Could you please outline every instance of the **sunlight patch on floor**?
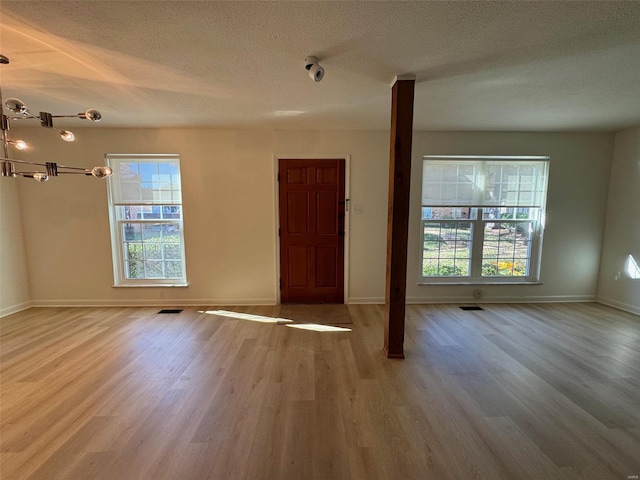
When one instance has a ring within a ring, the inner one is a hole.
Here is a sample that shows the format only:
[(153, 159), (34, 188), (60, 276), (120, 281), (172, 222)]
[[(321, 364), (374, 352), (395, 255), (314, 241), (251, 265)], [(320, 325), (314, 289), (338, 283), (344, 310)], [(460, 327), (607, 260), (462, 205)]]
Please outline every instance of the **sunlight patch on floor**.
[(251, 321), (263, 323), (269, 323), (282, 324), (291, 323), (292, 320), (274, 317), (263, 316), (244, 313), (228, 311), (224, 310), (208, 310), (206, 311), (200, 311), (197, 313), (203, 313), (220, 316), (238, 319)]
[(347, 328), (328, 325), (322, 324), (295, 324), (291, 323), (286, 325), (287, 327), (306, 330), (311, 330), (321, 332), (344, 332), (351, 331), (351, 329)]
[(292, 320), (278, 317), (271, 317), (244, 313), (222, 310), (201, 310), (197, 312), (224, 317), (251, 321), (255, 322), (277, 324), (299, 329), (316, 331), (321, 332), (344, 332), (351, 331), (351, 329), (347, 328), (321, 324), (309, 323), (296, 323)]

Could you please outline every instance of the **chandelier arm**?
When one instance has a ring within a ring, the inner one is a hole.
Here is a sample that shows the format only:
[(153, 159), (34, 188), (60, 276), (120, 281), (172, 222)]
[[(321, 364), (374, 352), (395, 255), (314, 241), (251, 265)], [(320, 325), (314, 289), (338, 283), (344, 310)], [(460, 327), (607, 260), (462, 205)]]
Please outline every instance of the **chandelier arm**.
[[(21, 175), (21, 173), (15, 171), (14, 164), (20, 164), (44, 167), (47, 171), (47, 175), (52, 176), (58, 176), (62, 174), (77, 174), (102, 178), (108, 177), (112, 175), (112, 170), (108, 167), (98, 167), (88, 168), (59, 165), (54, 162), (49, 162), (43, 163), (18, 160), (2, 157), (0, 157), (0, 162), (10, 167), (10, 170), (4, 171), (3, 169), (2, 176), (12, 176)], [(40, 172), (26, 172), (29, 173), (42, 173)]]
[(2, 159), (1, 171), (1, 175), (4, 176), (13, 177), (15, 174), (15, 166), (8, 157), (9, 155), (9, 151), (8, 147), (9, 143), (7, 132), (7, 129), (2, 129), (2, 135), (1, 133), (2, 141), (2, 145), (4, 157)]
[[(0, 161), (7, 162), (23, 164), (39, 166), (46, 167), (47, 165), (46, 163), (42, 163), (26, 161), (22, 160), (11, 159), (2, 157)], [(56, 164), (58, 169), (63, 169), (76, 170), (83, 174), (85, 173), (87, 169), (82, 167), (65, 166), (65, 165)], [(59, 172), (57, 173), (77, 173), (75, 172)], [(54, 163), (53, 161), (49, 163)]]
[[(66, 166), (58, 164), (57, 167), (60, 168), (75, 170), (81, 170), (83, 173), (86, 169), (87, 168)], [(61, 172), (59, 173), (63, 173), (65, 172)]]
[(7, 133), (7, 129), (2, 129), (2, 135), (1, 133), (2, 139), (3, 151), (4, 157), (9, 157), (9, 152), (8, 148), (9, 144), (9, 139)]
[(8, 117), (9, 121), (20, 120), (39, 120), (40, 122), (40, 117), (29, 112), (30, 113), (23, 115), (25, 116), (13, 117)]
[(41, 117), (38, 115), (33, 114), (33, 113), (28, 110), (26, 110), (23, 114), (22, 116), (12, 117), (8, 118), (11, 120), (31, 119), (35, 119), (41, 121), (42, 121)]
[(33, 162), (8, 158), (2, 157), (1, 159), (0, 157), (0, 161), (5, 162), (15, 163), (22, 164), (32, 165), (46, 167), (46, 164), (44, 163)]

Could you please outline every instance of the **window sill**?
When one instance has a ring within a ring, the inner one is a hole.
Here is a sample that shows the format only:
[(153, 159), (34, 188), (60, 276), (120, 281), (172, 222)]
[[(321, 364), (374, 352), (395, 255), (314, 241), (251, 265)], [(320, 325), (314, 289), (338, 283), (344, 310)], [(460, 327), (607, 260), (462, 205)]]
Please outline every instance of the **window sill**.
[(140, 287), (145, 288), (166, 288), (164, 287), (177, 288), (188, 287), (189, 285), (188, 283), (182, 284), (160, 284), (162, 283), (154, 284), (141, 283), (139, 284), (126, 284), (112, 285), (113, 288), (132, 288), (130, 287), (136, 288)]

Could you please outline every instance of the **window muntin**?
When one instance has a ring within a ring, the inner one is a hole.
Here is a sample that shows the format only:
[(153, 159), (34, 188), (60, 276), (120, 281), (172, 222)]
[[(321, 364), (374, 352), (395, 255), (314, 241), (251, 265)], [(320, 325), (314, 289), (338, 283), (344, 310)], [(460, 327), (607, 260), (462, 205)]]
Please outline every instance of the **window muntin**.
[(540, 209), (526, 208), (506, 208), (504, 209), (483, 209), (482, 213), (483, 231), (482, 267), (481, 276), (486, 277), (529, 277), (532, 269), (531, 264), (532, 260), (534, 233), (537, 227)]
[(468, 222), (460, 222), (453, 220), (442, 220), (437, 222), (429, 221), (423, 222), (423, 259), (422, 264), (423, 276), (468, 277), (471, 272), (471, 246), (473, 234), (472, 224)]
[(110, 215), (113, 246), (114, 275), (116, 285), (186, 285), (183, 221), (179, 157), (175, 155), (107, 155), (107, 162), (115, 172), (109, 180)]
[(436, 157), (424, 156), (421, 218), (422, 249), (421, 280), (430, 283), (517, 283), (538, 281), (542, 239), (542, 223), (546, 194), (548, 157)]

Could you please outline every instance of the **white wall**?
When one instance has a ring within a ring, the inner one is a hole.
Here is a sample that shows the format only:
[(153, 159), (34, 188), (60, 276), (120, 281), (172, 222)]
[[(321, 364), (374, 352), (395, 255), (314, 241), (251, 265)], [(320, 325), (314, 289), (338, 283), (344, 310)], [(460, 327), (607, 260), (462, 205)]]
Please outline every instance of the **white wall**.
[(20, 205), (18, 191), (18, 179), (0, 177), (0, 316), (8, 315), (28, 307), (30, 298), (26, 259), (20, 210)]
[[(380, 302), (384, 300), (389, 146), (389, 133), (384, 131), (295, 131), (195, 129), (109, 129), (97, 127), (75, 130), (77, 140), (73, 145), (62, 142), (48, 130), (35, 128), (23, 129), (20, 135), (39, 147), (28, 155), (45, 161), (45, 153), (60, 162), (84, 167), (102, 163), (103, 153), (179, 153), (182, 159), (188, 288), (113, 288), (106, 191), (104, 181), (70, 176), (58, 178), (43, 184), (20, 180), (23, 219), (32, 299), (36, 305), (275, 303), (276, 297), (274, 155), (351, 155), (351, 204), (362, 205), (362, 214), (350, 217), (349, 301), (356, 302)], [(419, 131), (414, 134), (412, 215), (415, 220), (410, 233), (408, 300), (413, 301), (471, 300), (470, 287), (417, 287), (419, 252), (420, 165), (422, 154), (526, 154), (551, 156), (548, 228), (543, 252), (542, 285), (484, 287), (486, 300), (595, 300), (607, 187), (613, 135), (601, 134), (440, 133)], [(158, 300), (162, 289), (166, 300)]]
[(628, 255), (632, 256), (640, 264), (640, 215), (638, 211), (640, 204), (640, 126), (622, 131), (616, 134), (615, 139), (605, 233), (599, 284), (598, 301), (640, 314), (640, 279), (632, 279), (625, 271)]
[[(23, 201), (24, 225), (32, 284), (32, 298), (36, 305), (133, 304), (158, 303), (195, 304), (274, 303), (276, 298), (275, 172), (274, 155), (311, 154), (315, 155), (350, 154), (352, 171), (364, 172), (351, 181), (351, 196), (365, 206), (365, 213), (351, 224), (350, 239), (355, 246), (351, 250), (351, 290), (357, 296), (380, 296), (384, 290), (384, 266), (388, 137), (380, 132), (291, 132), (256, 130), (168, 129), (152, 130), (87, 128), (75, 130), (77, 141), (67, 145), (45, 129), (23, 129), (19, 134), (39, 147), (29, 155), (45, 160), (43, 152), (70, 165), (89, 166), (102, 163), (104, 153), (180, 153), (182, 162), (184, 215), (189, 288), (113, 288), (106, 190), (106, 183), (97, 179), (71, 176), (60, 177), (43, 184), (24, 180), (20, 182)], [(162, 289), (166, 301), (158, 300)]]

